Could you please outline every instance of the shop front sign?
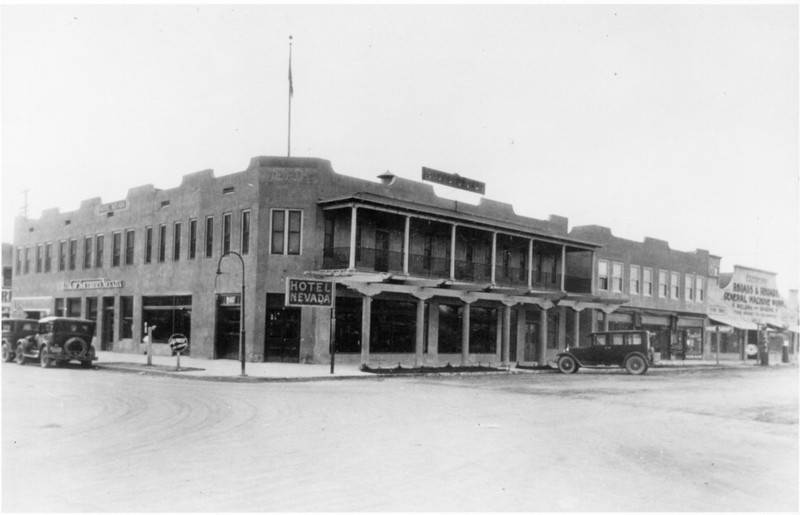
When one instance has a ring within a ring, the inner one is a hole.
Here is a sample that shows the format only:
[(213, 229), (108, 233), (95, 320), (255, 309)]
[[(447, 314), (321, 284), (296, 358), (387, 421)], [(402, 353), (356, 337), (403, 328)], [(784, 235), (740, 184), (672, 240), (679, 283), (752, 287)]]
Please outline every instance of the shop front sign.
[(782, 325), (787, 307), (776, 286), (776, 274), (749, 268), (736, 266), (732, 275), (727, 283), (715, 285), (713, 283), (709, 285), (708, 299), (709, 303), (708, 314), (711, 318), (717, 317), (758, 324), (767, 324)]
[(94, 289), (108, 289), (123, 288), (123, 280), (108, 280), (104, 278), (99, 278), (97, 279), (85, 279), (66, 281), (62, 283), (62, 289), (65, 291)]

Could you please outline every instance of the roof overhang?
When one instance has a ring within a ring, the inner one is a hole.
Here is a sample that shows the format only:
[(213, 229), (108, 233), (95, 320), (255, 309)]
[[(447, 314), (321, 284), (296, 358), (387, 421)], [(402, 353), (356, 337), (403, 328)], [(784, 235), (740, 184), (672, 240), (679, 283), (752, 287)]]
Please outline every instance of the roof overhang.
[(742, 320), (714, 315), (709, 315), (709, 319), (719, 324), (726, 325), (736, 328), (746, 330), (757, 330), (758, 328), (757, 324), (750, 322)]

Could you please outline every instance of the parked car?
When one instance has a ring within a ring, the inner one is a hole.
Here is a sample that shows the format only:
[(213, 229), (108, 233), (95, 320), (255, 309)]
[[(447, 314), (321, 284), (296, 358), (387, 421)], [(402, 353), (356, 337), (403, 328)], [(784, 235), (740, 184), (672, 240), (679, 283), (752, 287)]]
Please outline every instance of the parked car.
[(15, 361), (22, 366), (29, 359), (38, 360), (42, 367), (46, 368), (71, 361), (79, 361), (83, 367), (90, 367), (93, 361), (98, 359), (92, 342), (95, 332), (95, 322), (78, 318), (56, 317), (47, 317), (39, 320), (37, 332), (26, 337), (18, 340), (15, 352)]
[(2, 356), (3, 362), (11, 362), (15, 357), (16, 343), (20, 340), (25, 338), (38, 332), (39, 324), (38, 320), (15, 318), (2, 318)]
[(563, 373), (574, 373), (581, 367), (602, 367), (615, 366), (624, 367), (628, 373), (635, 375), (643, 374), (654, 362), (654, 352), (651, 345), (651, 334), (643, 330), (629, 330), (627, 331), (609, 331), (590, 333), (590, 346), (568, 348), (557, 356), (557, 367)]

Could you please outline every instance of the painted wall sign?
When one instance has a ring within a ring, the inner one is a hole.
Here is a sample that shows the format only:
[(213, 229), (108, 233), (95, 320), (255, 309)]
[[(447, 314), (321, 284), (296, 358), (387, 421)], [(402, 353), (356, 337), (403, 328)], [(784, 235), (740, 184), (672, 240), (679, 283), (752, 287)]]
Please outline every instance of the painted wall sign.
[(436, 183), (480, 194), (485, 194), (485, 183), (478, 181), (462, 177), (457, 174), (452, 174), (425, 167), (422, 167), (422, 180)]
[(103, 289), (122, 288), (124, 285), (122, 280), (108, 280), (104, 278), (100, 278), (98, 279), (84, 279), (67, 281), (63, 282), (62, 287), (64, 291), (93, 289)]
[(286, 278), (286, 306), (327, 307), (332, 307), (332, 282), (323, 280), (315, 280), (291, 278)]
[(743, 267), (735, 266), (733, 274), (717, 285), (709, 283), (708, 299), (709, 303), (708, 312), (710, 316), (719, 316), (752, 323), (782, 325), (787, 307), (776, 286), (776, 274)]

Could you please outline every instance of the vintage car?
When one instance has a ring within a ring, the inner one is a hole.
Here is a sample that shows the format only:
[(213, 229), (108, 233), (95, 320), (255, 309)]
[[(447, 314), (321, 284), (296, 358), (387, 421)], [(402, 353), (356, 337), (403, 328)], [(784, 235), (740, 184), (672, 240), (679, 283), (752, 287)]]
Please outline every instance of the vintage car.
[(38, 360), (42, 367), (46, 368), (71, 361), (79, 361), (83, 367), (91, 367), (92, 361), (98, 359), (92, 342), (95, 332), (95, 322), (78, 318), (56, 317), (47, 317), (40, 320), (37, 333), (18, 340), (15, 352), (15, 361), (22, 366), (29, 359)]
[(589, 335), (590, 345), (581, 347), (569, 347), (557, 356), (557, 367), (563, 373), (574, 373), (581, 367), (600, 367), (615, 366), (624, 367), (628, 373), (635, 375), (643, 374), (654, 362), (654, 354), (650, 339), (651, 335), (645, 330), (618, 330), (614, 331), (595, 332)]
[(3, 362), (11, 362), (15, 356), (16, 345), (18, 341), (38, 332), (39, 324), (38, 320), (18, 318), (2, 318), (2, 356)]

